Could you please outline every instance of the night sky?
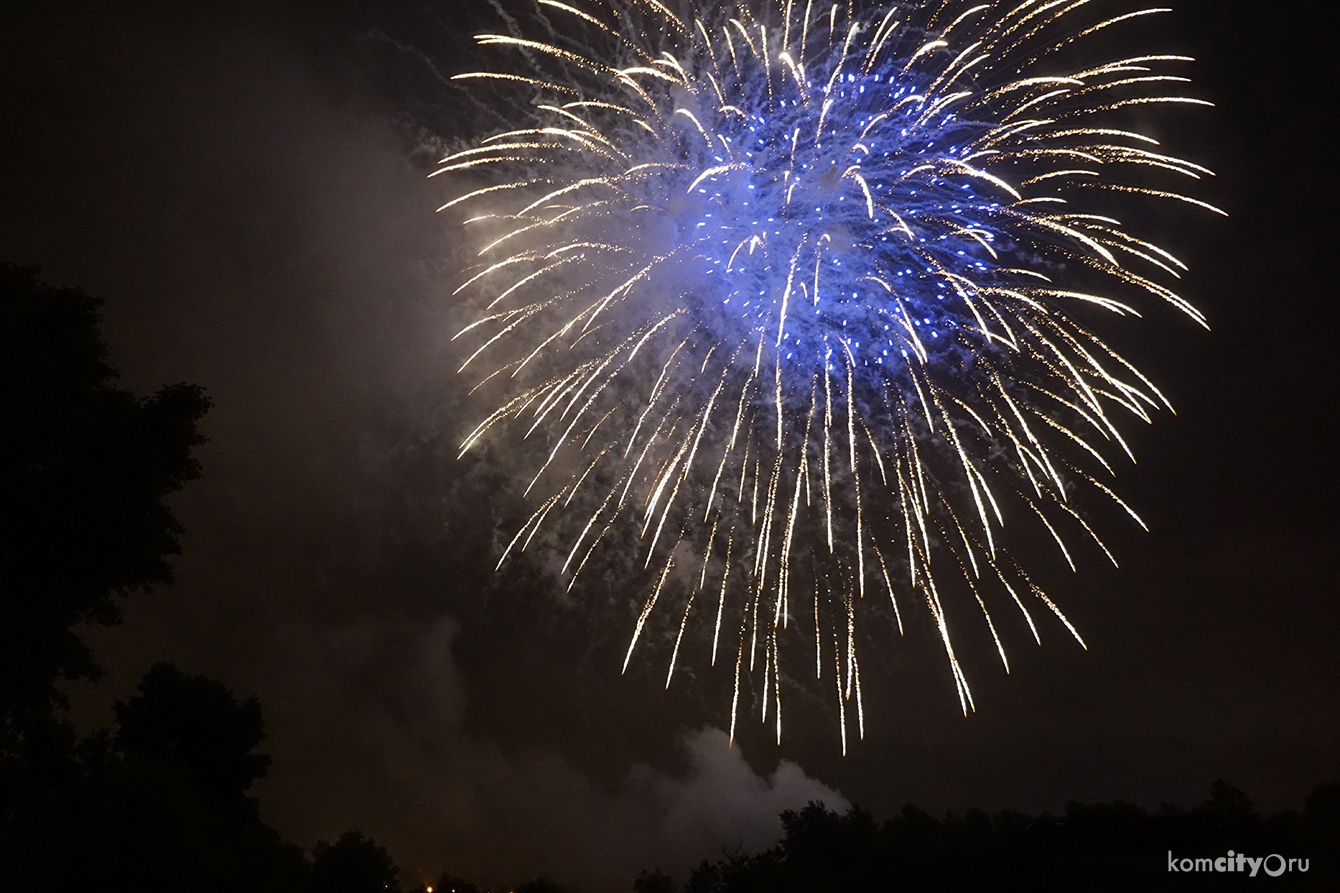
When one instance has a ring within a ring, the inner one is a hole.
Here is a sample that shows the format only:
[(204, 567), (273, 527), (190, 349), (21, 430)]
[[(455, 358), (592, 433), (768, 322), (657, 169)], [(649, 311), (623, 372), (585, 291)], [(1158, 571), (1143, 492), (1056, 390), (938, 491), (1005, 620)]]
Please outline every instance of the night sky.
[[(1016, 623), (1003, 624), (1013, 672), (1005, 676), (987, 636), (965, 631), (959, 643), (979, 709), (964, 719), (935, 633), (925, 624), (880, 636), (865, 668), (866, 737), (842, 758), (830, 694), (791, 693), (783, 745), (750, 719), (727, 749), (730, 668), (708, 669), (703, 642), (689, 643), (675, 685), (663, 691), (664, 657), (654, 646), (620, 676), (634, 608), (572, 595), (525, 561), (491, 570), (518, 519), (505, 464), (454, 459), (463, 427), (473, 418), (448, 340), (461, 323), (450, 296), (466, 245), (453, 219), (432, 213), (452, 187), (424, 177), (441, 148), (490, 126), (443, 77), (480, 66), (468, 35), (497, 20), (485, 0), (387, 3), (10, 3), (0, 17), (0, 260), (37, 265), (52, 284), (79, 286), (105, 299), (104, 330), (126, 386), (143, 393), (180, 379), (204, 385), (216, 403), (205, 421), (204, 476), (173, 501), (187, 532), (175, 587), (129, 600), (125, 625), (92, 634), (108, 678), (72, 691), (80, 727), (102, 725), (152, 662), (167, 659), (262, 700), (273, 766), (260, 791), (264, 819), (304, 846), (357, 826), (390, 848), (411, 881), (442, 869), (483, 878), (550, 875), (599, 887), (627, 882), (643, 866), (682, 870), (727, 845), (766, 846), (780, 830), (776, 813), (812, 799), (860, 804), (882, 819), (908, 800), (928, 810), (1060, 809), (1068, 799), (1197, 804), (1218, 777), (1245, 789), (1263, 810), (1298, 807), (1311, 786), (1340, 779), (1340, 599), (1336, 599), (1338, 328), (1334, 215), (1340, 206), (1333, 126), (1340, 40), (1331, 3), (1177, 1), (1136, 36), (1153, 52), (1190, 52), (1196, 93), (1217, 103), (1150, 121), (1172, 150), (1219, 173), (1199, 194), (1233, 216), (1173, 213), (1149, 227), (1192, 267), (1180, 292), (1210, 317), (1210, 334), (1169, 308), (1108, 331), (1177, 407), (1147, 427), (1126, 426), (1139, 464), (1118, 466), (1118, 489), (1151, 526), (1150, 534), (1111, 518), (1103, 530), (1122, 567), (1082, 549), (1077, 576), (1039, 548), (1040, 577), (1087, 639), (1087, 654), (1054, 623), (1038, 648)], [(623, 597), (639, 607), (644, 583), (633, 581)]]

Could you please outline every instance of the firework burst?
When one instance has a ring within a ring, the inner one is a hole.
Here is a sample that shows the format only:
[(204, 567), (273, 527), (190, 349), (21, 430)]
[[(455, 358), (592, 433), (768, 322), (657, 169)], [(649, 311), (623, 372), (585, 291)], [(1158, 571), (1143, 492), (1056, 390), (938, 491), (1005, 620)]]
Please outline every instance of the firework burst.
[(543, 527), (562, 530), (562, 572), (574, 585), (596, 551), (634, 543), (650, 583), (627, 650), (629, 658), (657, 606), (678, 620), (667, 686), (687, 627), (699, 616), (711, 631), (711, 660), (734, 664), (733, 736), (743, 678), (757, 680), (761, 716), (780, 732), (787, 630), (796, 628), (817, 678), (833, 677), (845, 751), (848, 725), (864, 730), (856, 623), (879, 601), (901, 633), (908, 610), (925, 607), (939, 633), (964, 712), (974, 704), (950, 631), (975, 614), (1009, 667), (992, 612), (1019, 611), (1036, 639), (1042, 612), (1081, 636), (1003, 547), (1004, 523), (1049, 537), (1069, 564), (1075, 535), (1103, 546), (1079, 505), (1103, 499), (1136, 516), (1108, 485), (1111, 452), (1129, 452), (1116, 424), (1124, 414), (1145, 420), (1166, 401), (1150, 381), (1090, 331), (1100, 316), (1134, 316), (1141, 300), (1167, 303), (1204, 325), (1203, 316), (1168, 287), (1184, 265), (1114, 217), (1132, 195), (1208, 206), (1174, 186), (1209, 171), (1169, 155), (1125, 122), (1130, 106), (1204, 101), (1179, 95), (1186, 57), (1142, 54), (1084, 66), (1069, 62), (1091, 37), (1163, 10), (1102, 11), (1100, 0), (1018, 0), (1014, 3), (902, 2), (871, 9), (806, 2), (677, 3), (672, 0), (539, 0), (541, 38), (487, 33), (478, 42), (517, 55), (517, 68), (458, 76), (521, 90), (532, 99), (523, 122), (444, 159), (438, 172), (484, 172), (490, 179), (442, 206), (467, 208), (483, 246), (461, 289), (478, 289), (487, 308), (456, 337), (467, 340), (465, 369), (497, 406), (464, 441), (463, 452), (505, 428), (542, 445), (528, 490), (536, 507), (502, 556), (524, 549)]

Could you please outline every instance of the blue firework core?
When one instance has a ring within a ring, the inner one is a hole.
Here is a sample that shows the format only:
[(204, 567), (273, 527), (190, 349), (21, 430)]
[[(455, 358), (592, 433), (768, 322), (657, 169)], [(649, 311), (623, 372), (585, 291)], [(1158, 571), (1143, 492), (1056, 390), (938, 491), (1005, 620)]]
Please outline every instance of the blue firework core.
[[(851, 362), (868, 376), (895, 376), (905, 369), (909, 352), (936, 354), (973, 319), (961, 298), (973, 296), (976, 283), (999, 280), (992, 248), (1003, 189), (970, 173), (974, 139), (990, 128), (960, 119), (911, 75), (895, 70), (843, 74), (831, 69), (771, 78), (746, 70), (735, 84), (738, 101), (709, 111), (675, 108), (683, 154), (694, 162), (687, 171), (657, 184), (655, 200), (686, 193), (692, 201), (677, 203), (677, 237), (713, 278), (690, 297), (701, 306), (719, 302), (722, 312), (694, 308), (712, 337), (737, 344), (752, 332), (777, 354), (787, 376), (802, 382)], [(660, 159), (665, 148), (653, 142), (647, 156)], [(747, 96), (765, 82), (771, 85), (764, 96)]]

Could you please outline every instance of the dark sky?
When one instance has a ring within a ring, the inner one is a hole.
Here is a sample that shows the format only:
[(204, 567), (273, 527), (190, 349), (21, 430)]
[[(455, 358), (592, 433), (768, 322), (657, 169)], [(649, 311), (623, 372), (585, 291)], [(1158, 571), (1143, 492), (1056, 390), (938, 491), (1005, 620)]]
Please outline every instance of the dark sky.
[(1154, 228), (1192, 266), (1182, 293), (1210, 316), (1211, 334), (1169, 311), (1154, 313), (1120, 341), (1178, 408), (1131, 437), (1140, 464), (1120, 469), (1119, 487), (1153, 531), (1106, 526), (1120, 570), (1085, 552), (1077, 576), (1057, 566), (1041, 575), (1090, 644), (1086, 653), (1058, 629), (1044, 630), (1044, 648), (1009, 630), (1013, 673), (1002, 673), (988, 641), (963, 643), (979, 710), (965, 720), (931, 630), (885, 637), (866, 670), (867, 738), (841, 758), (829, 699), (795, 693), (781, 748), (753, 721), (725, 748), (730, 673), (696, 660), (666, 693), (662, 665), (647, 659), (618, 675), (631, 626), (626, 612), (559, 597), (537, 567), (495, 573), (505, 468), (453, 458), (466, 419), (448, 340), (458, 321), (449, 296), (463, 243), (451, 220), (433, 214), (447, 187), (424, 179), (430, 149), (477, 124), (438, 76), (473, 67), (462, 19), (489, 21), (487, 2), (346, 3), (37, 4), (0, 13), (0, 256), (105, 298), (105, 330), (127, 385), (143, 392), (177, 379), (202, 383), (214, 397), (202, 478), (174, 503), (188, 530), (176, 588), (130, 601), (124, 626), (94, 636), (110, 672), (103, 685), (74, 691), (82, 723), (109, 722), (111, 698), (126, 696), (150, 662), (166, 659), (262, 699), (274, 764), (261, 792), (265, 818), (303, 845), (357, 826), (389, 846), (412, 878), (443, 868), (487, 878), (548, 873), (608, 890), (656, 862), (677, 871), (728, 844), (762, 845), (778, 832), (777, 811), (817, 798), (889, 815), (908, 800), (928, 809), (1059, 809), (1067, 799), (1197, 803), (1216, 777), (1241, 785), (1266, 809), (1298, 806), (1313, 784), (1340, 780), (1340, 609), (1333, 568), (1340, 550), (1334, 432), (1338, 398), (1334, 215), (1340, 203), (1331, 125), (1340, 49), (1329, 3), (1244, 4), (1183, 0), (1149, 32), (1157, 48), (1196, 54), (1196, 90), (1218, 108), (1186, 113), (1160, 137), (1220, 175), (1203, 193), (1233, 216), (1180, 216)]

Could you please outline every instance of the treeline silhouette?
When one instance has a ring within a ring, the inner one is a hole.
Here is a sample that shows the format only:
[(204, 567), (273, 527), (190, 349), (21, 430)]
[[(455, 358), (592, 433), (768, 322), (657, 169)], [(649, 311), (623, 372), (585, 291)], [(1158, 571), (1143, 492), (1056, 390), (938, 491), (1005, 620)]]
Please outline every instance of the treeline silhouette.
[[(99, 331), (98, 301), (79, 290), (49, 287), (32, 270), (0, 265), (0, 892), (63, 893), (74, 891), (169, 893), (402, 893), (401, 873), (384, 847), (356, 830), (305, 850), (264, 823), (251, 787), (268, 772), (261, 707), (255, 698), (239, 699), (222, 683), (161, 662), (150, 667), (132, 696), (113, 705), (114, 725), (80, 737), (69, 720), (61, 682), (98, 680), (102, 671), (78, 631), (87, 624), (115, 625), (125, 596), (170, 582), (181, 529), (164, 500), (201, 474), (195, 455), (209, 399), (195, 384), (172, 384), (143, 399), (120, 388)], [(839, 814), (818, 803), (781, 814), (782, 838), (762, 853), (728, 852), (702, 863), (681, 884), (654, 868), (629, 881), (633, 893), (874, 893), (878, 891), (1083, 891), (1226, 890), (1264, 882), (1276, 889), (1340, 891), (1340, 784), (1317, 786), (1299, 810), (1260, 816), (1244, 791), (1216, 781), (1203, 805), (1188, 810), (1166, 805), (1151, 812), (1129, 803), (1070, 804), (1058, 816), (972, 810), (937, 818), (910, 804), (883, 823), (858, 807)], [(1280, 875), (1174, 870), (1168, 860), (1218, 859), (1230, 853), (1307, 859), (1307, 869)], [(444, 872), (431, 886), (435, 893), (575, 893), (549, 877), (492, 888)]]
[[(937, 818), (910, 804), (882, 824), (857, 806), (840, 815), (816, 803), (782, 814), (784, 836), (776, 846), (757, 854), (735, 853), (697, 867), (684, 889), (688, 893), (730, 893), (822, 891), (945, 890), (1119, 891), (1233, 889), (1248, 874), (1196, 867), (1195, 861), (1240, 853), (1253, 858), (1273, 856), (1308, 860), (1306, 873), (1299, 862), (1276, 879), (1267, 875), (1281, 864), (1273, 858), (1258, 867), (1255, 881), (1286, 889), (1337, 890), (1336, 856), (1340, 854), (1340, 784), (1317, 786), (1306, 799), (1303, 810), (1260, 816), (1244, 791), (1217, 780), (1204, 804), (1189, 810), (1166, 804), (1151, 812), (1130, 803), (1068, 804), (1060, 815), (1029, 815), (1007, 810), (991, 815), (979, 809)], [(1182, 871), (1181, 862), (1192, 859), (1192, 871)], [(1180, 864), (1174, 871), (1169, 868), (1170, 858)]]
[[(881, 823), (858, 806), (840, 814), (817, 802), (781, 814), (782, 837), (776, 845), (757, 853), (724, 852), (719, 859), (702, 861), (682, 885), (658, 869), (644, 870), (631, 884), (632, 893), (878, 893), (898, 891), (1086, 893), (1251, 889), (1257, 883), (1279, 891), (1340, 891), (1340, 783), (1315, 787), (1301, 809), (1260, 815), (1244, 791), (1216, 780), (1203, 804), (1187, 809), (1165, 803), (1152, 812), (1127, 802), (1089, 804), (1070, 802), (1060, 814), (1027, 815), (1010, 809), (991, 814), (975, 809), (938, 818), (911, 804), (905, 805), (897, 815)], [(485, 888), (445, 874), (432, 886), (436, 892), (484, 893)], [(574, 889), (543, 879), (515, 888), (518, 893), (575, 893)], [(1253, 874), (1248, 860), (1228, 872), (1228, 853), (1264, 860)], [(1170, 857), (1180, 866), (1170, 871)]]

